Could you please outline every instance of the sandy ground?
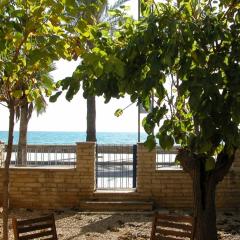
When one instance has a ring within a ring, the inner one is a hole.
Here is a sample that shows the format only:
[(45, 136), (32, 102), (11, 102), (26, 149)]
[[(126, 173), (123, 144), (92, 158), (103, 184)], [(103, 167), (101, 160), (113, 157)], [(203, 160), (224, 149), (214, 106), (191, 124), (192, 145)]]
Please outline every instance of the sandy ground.
[[(152, 213), (136, 213), (132, 214), (126, 213), (91, 213), (81, 212), (76, 209), (74, 210), (64, 210), (54, 211), (58, 236), (59, 240), (136, 240), (150, 239), (152, 217)], [(240, 211), (224, 211), (218, 213), (217, 223), (219, 239), (224, 240), (240, 240)], [(29, 218), (43, 215), (52, 212), (50, 211), (33, 211), (29, 209), (19, 209), (17, 210), (12, 210), (10, 218), (14, 216), (18, 218)], [(10, 228), (10, 239), (13, 239), (11, 220), (9, 224)], [(2, 233), (2, 229), (0, 228), (0, 236)]]

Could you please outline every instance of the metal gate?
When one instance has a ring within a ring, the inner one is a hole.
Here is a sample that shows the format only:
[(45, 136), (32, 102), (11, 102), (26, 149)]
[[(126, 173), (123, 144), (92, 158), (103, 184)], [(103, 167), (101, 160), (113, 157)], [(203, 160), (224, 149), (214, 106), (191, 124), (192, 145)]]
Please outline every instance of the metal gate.
[(123, 189), (136, 188), (136, 179), (137, 149), (137, 145), (100, 145), (98, 144), (96, 148), (96, 185), (97, 189)]

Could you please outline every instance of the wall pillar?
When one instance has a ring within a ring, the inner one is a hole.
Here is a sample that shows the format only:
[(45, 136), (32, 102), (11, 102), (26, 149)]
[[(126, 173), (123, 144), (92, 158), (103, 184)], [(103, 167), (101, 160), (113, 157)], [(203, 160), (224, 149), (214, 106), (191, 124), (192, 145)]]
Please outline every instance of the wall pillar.
[(79, 175), (80, 185), (79, 194), (83, 201), (83, 199), (87, 199), (92, 195), (95, 190), (95, 167), (96, 147), (96, 143), (94, 142), (81, 142), (77, 143), (77, 156), (76, 169)]
[(144, 197), (149, 198), (149, 200), (152, 196), (152, 177), (154, 176), (156, 167), (156, 148), (151, 151), (150, 151), (145, 147), (143, 143), (138, 143), (137, 148), (137, 192)]

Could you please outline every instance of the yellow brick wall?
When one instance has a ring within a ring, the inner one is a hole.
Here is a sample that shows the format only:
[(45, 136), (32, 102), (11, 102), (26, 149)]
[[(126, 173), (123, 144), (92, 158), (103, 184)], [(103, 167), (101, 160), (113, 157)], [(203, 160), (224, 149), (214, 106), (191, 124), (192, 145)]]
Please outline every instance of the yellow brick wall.
[(80, 143), (77, 143), (77, 169), (79, 173), (79, 178), (81, 186), (81, 188), (79, 194), (81, 200), (86, 200), (90, 198), (92, 196), (95, 189), (95, 166), (96, 144), (93, 142), (84, 142)]
[[(147, 200), (148, 199), (153, 199), (157, 206), (161, 207), (176, 208), (188, 208), (192, 206), (192, 181), (189, 175), (181, 170), (156, 170), (156, 151), (149, 152), (142, 144), (138, 144), (138, 148), (137, 185), (138, 186), (137, 190), (141, 196), (145, 196)], [(216, 201), (217, 207), (222, 208), (240, 208), (240, 151), (238, 151), (233, 165), (229, 173), (224, 179), (217, 187), (216, 197)]]
[[(76, 168), (70, 169), (19, 168), (10, 168), (10, 207), (33, 208), (52, 209), (68, 207), (78, 207), (81, 201), (96, 198), (94, 194), (95, 190), (95, 142), (77, 143), (77, 163)], [(153, 200), (157, 206), (165, 208), (190, 208), (192, 204), (192, 183), (190, 178), (187, 174), (180, 170), (156, 170), (156, 150), (150, 152), (145, 148), (143, 144), (138, 144), (137, 160), (137, 185), (136, 194), (129, 193), (129, 200), (134, 199), (138, 199)], [(224, 180), (218, 185), (216, 194), (217, 206), (223, 208), (240, 208), (240, 153), (238, 152), (235, 162), (231, 170)], [(109, 200), (116, 199), (113, 194), (108, 194)], [(0, 169), (0, 179), (2, 179), (3, 169)], [(2, 192), (2, 186), (0, 183), (0, 192)], [(128, 199), (125, 193), (123, 198)], [(0, 195), (1, 202), (2, 195)]]
[(10, 170), (10, 206), (13, 207), (40, 208), (45, 208), (52, 209), (50, 208), (69, 207), (74, 206), (78, 204), (79, 197), (79, 193), (78, 189), (81, 188), (81, 184), (79, 180), (79, 172), (75, 169), (39, 169), (15, 168)]
[[(95, 143), (77, 143), (77, 164), (76, 168), (70, 169), (66, 169), (34, 168), (27, 168), (23, 167), (13, 168), (10, 169), (10, 207), (32, 208), (47, 209), (52, 209), (70, 207), (78, 207), (80, 199), (88, 199), (93, 194), (94, 186), (94, 171)], [(3, 173), (3, 169), (0, 169), (0, 179), (2, 179)], [(2, 192), (2, 185), (0, 185), (0, 192)], [(0, 200), (2, 203), (2, 195), (0, 195)]]

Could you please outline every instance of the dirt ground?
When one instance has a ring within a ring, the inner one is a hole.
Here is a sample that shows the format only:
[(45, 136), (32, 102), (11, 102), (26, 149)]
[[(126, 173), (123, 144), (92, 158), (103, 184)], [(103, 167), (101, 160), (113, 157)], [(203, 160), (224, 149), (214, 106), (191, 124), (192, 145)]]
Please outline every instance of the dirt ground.
[[(16, 210), (12, 210), (10, 218), (13, 216), (19, 218), (29, 218), (43, 215), (54, 211), (57, 230), (59, 240), (136, 240), (150, 239), (150, 237), (152, 218), (153, 218), (151, 213), (132, 213), (134, 214), (126, 213), (91, 213), (81, 212), (77, 209), (73, 210), (42, 211), (35, 211), (28, 209), (20, 209)], [(240, 211), (224, 211), (218, 213), (217, 222), (218, 232), (220, 240), (240, 240)], [(13, 239), (12, 227), (10, 219), (10, 239)], [(2, 233), (2, 229), (0, 229), (0, 236)]]

